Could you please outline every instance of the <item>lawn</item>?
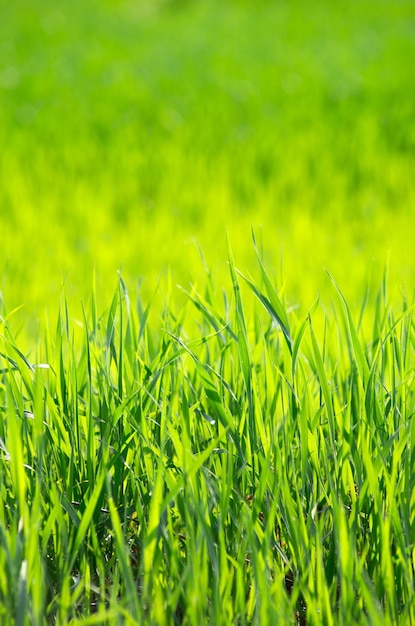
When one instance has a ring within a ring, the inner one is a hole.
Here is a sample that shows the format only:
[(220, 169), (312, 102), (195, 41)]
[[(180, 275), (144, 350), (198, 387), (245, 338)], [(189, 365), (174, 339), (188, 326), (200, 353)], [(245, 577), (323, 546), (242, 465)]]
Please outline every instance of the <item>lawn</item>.
[(0, 624), (86, 624), (414, 624), (415, 511), (414, 482), (415, 347), (413, 233), (415, 229), (415, 6), (404, 0), (290, 1), (210, 0), (178, 1), (19, 0), (1, 8), (0, 40)]

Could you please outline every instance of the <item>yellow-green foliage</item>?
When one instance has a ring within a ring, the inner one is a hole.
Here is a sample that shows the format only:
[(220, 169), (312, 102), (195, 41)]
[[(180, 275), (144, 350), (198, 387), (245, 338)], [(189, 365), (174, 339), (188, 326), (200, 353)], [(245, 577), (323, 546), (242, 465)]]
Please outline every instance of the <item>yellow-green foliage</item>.
[(25, 303), (23, 319), (42, 317), (45, 308), (56, 311), (61, 284), (69, 271), (67, 294), (74, 303), (88, 296), (96, 267), (98, 292), (106, 303), (115, 287), (118, 268), (133, 286), (141, 275), (150, 294), (169, 265), (175, 283), (195, 280), (202, 269), (193, 239), (199, 241), (210, 267), (222, 276), (226, 270), (226, 227), (239, 265), (249, 272), (253, 259), (249, 228), (262, 226), (265, 257), (279, 269), (281, 255), (290, 300), (310, 305), (318, 291), (324, 293), (330, 284), (321, 268), (328, 267), (353, 303), (361, 297), (373, 264), (377, 277), (390, 251), (392, 283), (412, 285), (413, 180), (415, 140), (413, 74), (415, 51), (414, 7), (411, 1), (290, 2), (200, 1), (191, 2), (75, 1), (20, 0), (3, 5), (0, 29), (0, 137), (2, 148), (0, 166), (1, 270), (8, 309)]
[(0, 561), (0, 625), (19, 626), (114, 624), (119, 626), (324, 624), (328, 626), (414, 624), (415, 450), (415, 355), (413, 235), (415, 136), (414, 104), (415, 12), (413, 0), (181, 0), (15, 0), (0, 10)]

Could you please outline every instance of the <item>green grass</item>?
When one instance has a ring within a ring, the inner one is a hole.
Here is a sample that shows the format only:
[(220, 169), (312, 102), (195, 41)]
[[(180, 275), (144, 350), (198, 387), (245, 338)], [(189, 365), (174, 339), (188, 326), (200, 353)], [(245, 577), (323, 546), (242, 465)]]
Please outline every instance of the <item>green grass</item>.
[(100, 314), (95, 302), (77, 330), (69, 320), (64, 298), (56, 327), (48, 330), (29, 360), (22, 354), (3, 320), (1, 358), (0, 605), (2, 624), (275, 624), (410, 624), (415, 622), (414, 581), (414, 385), (415, 331), (412, 306), (404, 302), (400, 311), (390, 309), (382, 284), (369, 337), (358, 330), (341, 293), (333, 286), (334, 309), (324, 312), (317, 301), (306, 316), (297, 314), (281, 299), (262, 264), (253, 281), (240, 277), (230, 257), (231, 280), (222, 305), (214, 282), (207, 276), (204, 293), (192, 291), (179, 315), (169, 306), (154, 329), (139, 304), (134, 306), (122, 278), (109, 309)]
[(415, 352), (413, 243), (415, 195), (415, 94), (414, 89), (415, 13), (413, 0), (277, 0), (136, 0), (18, 0), (1, 7), (0, 49), (0, 624), (21, 626), (51, 624), (258, 625), (414, 624), (415, 524), (414, 477)]
[(4, 295), (10, 309), (26, 304), (18, 319), (26, 327), (32, 317), (31, 333), (46, 309), (56, 315), (61, 284), (69, 272), (66, 291), (73, 311), (80, 318), (79, 300), (89, 298), (92, 270), (95, 266), (98, 292), (109, 300), (116, 283), (116, 270), (121, 268), (132, 289), (141, 275), (148, 298), (169, 266), (174, 282), (195, 282), (200, 272), (194, 237), (199, 241), (211, 271), (218, 271), (218, 280), (226, 279), (226, 227), (242, 267), (251, 267), (255, 261), (249, 244), (251, 227), (263, 227), (266, 258), (278, 267), (281, 253), (291, 300), (307, 305), (320, 292), (331, 293), (321, 267), (328, 267), (341, 283), (352, 306), (359, 302), (372, 267), (376, 286), (390, 250), (391, 286), (413, 282), (412, 243), (414, 192), (413, 180), (415, 135), (412, 59), (415, 55), (415, 13), (412, 0), (330, 2), (250, 1), (136, 2), (125, 0), (79, 1), (19, 0), (2, 8), (0, 71), (1, 106), (0, 111), (0, 210), (2, 243), (0, 251)]

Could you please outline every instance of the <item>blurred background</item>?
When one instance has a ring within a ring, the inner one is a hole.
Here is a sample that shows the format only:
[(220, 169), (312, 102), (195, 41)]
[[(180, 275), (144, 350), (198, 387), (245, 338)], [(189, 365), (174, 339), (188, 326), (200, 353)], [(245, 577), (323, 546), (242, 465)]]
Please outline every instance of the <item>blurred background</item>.
[(319, 292), (324, 297), (332, 288), (323, 268), (328, 268), (352, 303), (361, 301), (370, 276), (375, 286), (389, 257), (391, 290), (412, 292), (415, 273), (413, 246), (415, 219), (415, 9), (414, 0), (273, 0), (164, 0), (151, 2), (143, 0), (19, 0), (1, 5), (0, 44), (0, 284), (8, 311), (24, 303), (18, 314), (25, 324), (43, 317), (45, 309), (56, 312), (63, 281), (69, 299), (75, 303), (90, 297), (94, 271), (100, 304), (107, 305), (115, 287), (118, 268), (133, 291), (141, 279), (144, 294), (151, 294), (160, 280), (187, 285), (204, 273), (198, 246), (219, 284), (227, 279), (226, 231), (239, 269), (256, 276), (251, 227), (262, 244), (269, 269), (284, 286), (289, 300), (307, 308)]

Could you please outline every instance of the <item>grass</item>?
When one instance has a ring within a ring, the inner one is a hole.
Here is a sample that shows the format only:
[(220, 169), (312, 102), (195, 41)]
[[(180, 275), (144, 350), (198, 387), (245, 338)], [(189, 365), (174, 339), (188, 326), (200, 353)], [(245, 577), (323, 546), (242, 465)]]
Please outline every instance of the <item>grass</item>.
[(68, 274), (66, 289), (72, 312), (80, 318), (79, 299), (89, 299), (92, 270), (96, 270), (97, 290), (107, 301), (114, 290), (117, 268), (133, 288), (141, 275), (146, 300), (169, 268), (174, 282), (195, 282), (200, 272), (195, 237), (201, 246), (210, 269), (226, 281), (226, 228), (242, 267), (250, 267), (256, 262), (249, 243), (251, 226), (264, 229), (264, 250), (269, 263), (279, 267), (281, 254), (290, 298), (307, 306), (319, 290), (329, 298), (331, 291), (321, 267), (328, 267), (340, 281), (352, 307), (359, 304), (372, 266), (376, 286), (390, 250), (391, 286), (413, 281), (412, 258), (414, 139), (413, 69), (415, 17), (412, 0), (348, 2), (343, 6), (324, 0), (316, 4), (307, 0), (252, 3), (246, 0), (178, 2), (83, 1), (20, 0), (5, 7), (0, 32), (1, 47), (0, 64), (0, 140), (3, 152), (0, 168), (0, 213), (2, 224), (0, 259), (3, 292), (10, 309), (26, 304), (16, 317), (33, 335), (46, 310), (55, 317), (62, 284)]
[(0, 25), (0, 617), (1, 625), (176, 624), (316, 624), (415, 624), (414, 384), (415, 341), (413, 283), (415, 102), (414, 97), (415, 16), (413, 0), (318, 1), (182, 0), (17, 0), (2, 7)]
[[(306, 316), (298, 316), (279, 295), (261, 261), (256, 279), (240, 276), (230, 256), (231, 280), (222, 304), (215, 284), (208, 275), (203, 294), (193, 290), (178, 316), (169, 306), (155, 330), (141, 304), (133, 305), (122, 277), (109, 309), (101, 315), (94, 301), (80, 328), (72, 328), (64, 296), (56, 329), (49, 329), (29, 360), (19, 349), (3, 316), (1, 362), (0, 603), (2, 624), (274, 624), (411, 624), (415, 621), (414, 587), (414, 368), (415, 332), (412, 303), (403, 303), (401, 310), (390, 309), (384, 283), (378, 293), (378, 308), (371, 320), (373, 332), (367, 337), (356, 326), (341, 292), (333, 285), (334, 309), (325, 312), (317, 301)], [(198, 332), (186, 328), (191, 317), (196, 316)]]

